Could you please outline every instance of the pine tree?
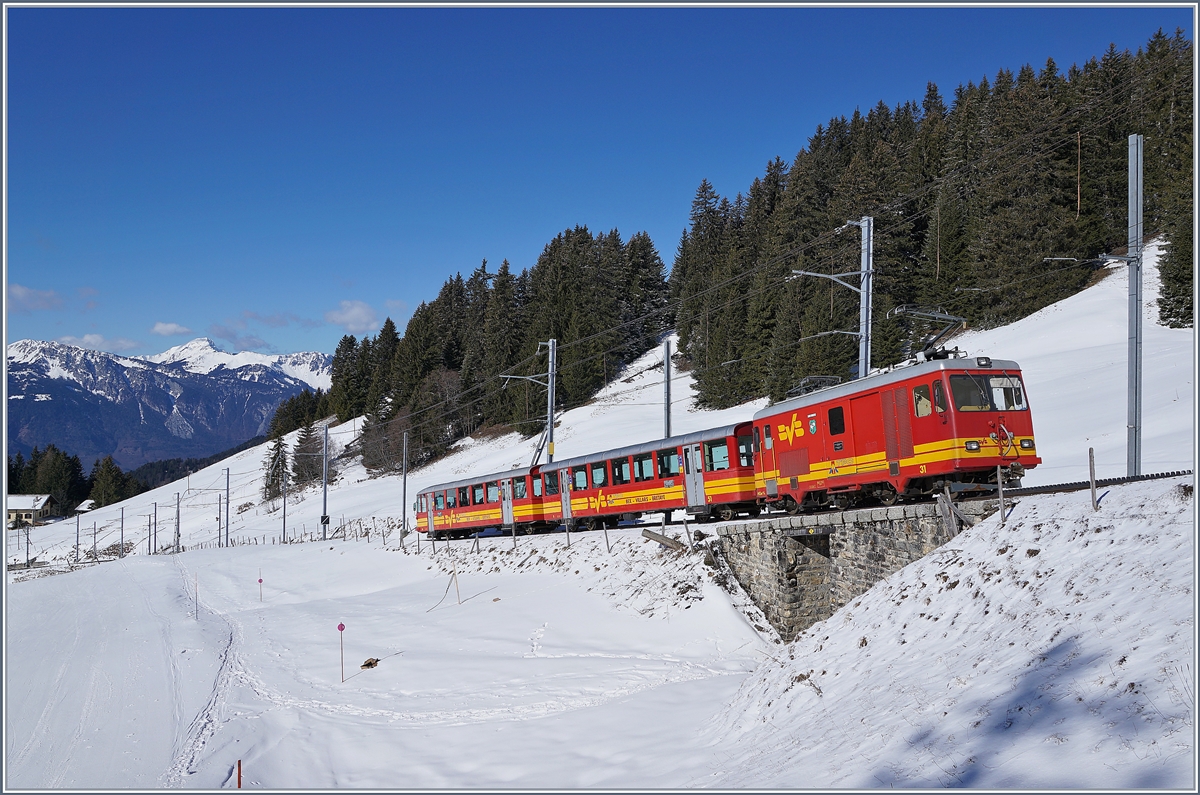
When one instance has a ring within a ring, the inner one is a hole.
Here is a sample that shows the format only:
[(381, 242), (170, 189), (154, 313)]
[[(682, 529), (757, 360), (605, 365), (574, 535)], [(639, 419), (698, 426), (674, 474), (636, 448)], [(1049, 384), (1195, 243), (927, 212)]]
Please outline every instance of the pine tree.
[(264, 473), (262, 495), (264, 501), (272, 501), (280, 498), (289, 479), (287, 460), (288, 455), (286, 446), (282, 435), (273, 438), (263, 463)]

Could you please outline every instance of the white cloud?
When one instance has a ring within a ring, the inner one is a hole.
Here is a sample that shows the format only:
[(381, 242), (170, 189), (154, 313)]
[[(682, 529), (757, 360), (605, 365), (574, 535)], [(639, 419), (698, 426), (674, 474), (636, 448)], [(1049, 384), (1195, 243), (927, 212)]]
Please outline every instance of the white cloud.
[(9, 312), (24, 313), (39, 310), (59, 309), (62, 305), (62, 299), (55, 291), (51, 290), (46, 291), (31, 289), (15, 283), (10, 283), (7, 288), (8, 308)]
[(332, 324), (341, 326), (353, 334), (361, 334), (375, 330), (379, 324), (378, 318), (373, 308), (364, 302), (356, 300), (344, 300), (339, 303), (339, 309), (326, 312), (324, 316), (325, 320)]
[(170, 323), (156, 322), (151, 331), (154, 334), (161, 336), (167, 336), (187, 334), (192, 333), (192, 330), (184, 326), (174, 323)]
[(107, 339), (103, 335), (95, 334), (86, 334), (82, 337), (66, 336), (58, 338), (58, 342), (83, 348), (118, 353), (130, 351), (141, 347), (141, 343), (124, 338)]

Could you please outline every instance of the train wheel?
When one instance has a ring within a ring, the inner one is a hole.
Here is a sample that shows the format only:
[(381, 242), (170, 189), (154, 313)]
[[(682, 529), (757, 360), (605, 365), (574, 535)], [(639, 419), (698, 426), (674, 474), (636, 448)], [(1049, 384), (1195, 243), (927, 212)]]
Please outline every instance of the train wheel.
[(894, 488), (890, 486), (881, 489), (876, 493), (880, 503), (885, 506), (891, 506), (896, 504), (899, 498), (899, 495)]
[(784, 500), (784, 510), (790, 515), (794, 516), (800, 514), (802, 510), (801, 505), (792, 498), (789, 497)]
[(750, 518), (757, 518), (761, 513), (761, 509), (757, 506), (748, 509), (747, 513)]
[(722, 506), (717, 509), (715, 516), (721, 521), (730, 521), (735, 518), (736, 512), (732, 506)]

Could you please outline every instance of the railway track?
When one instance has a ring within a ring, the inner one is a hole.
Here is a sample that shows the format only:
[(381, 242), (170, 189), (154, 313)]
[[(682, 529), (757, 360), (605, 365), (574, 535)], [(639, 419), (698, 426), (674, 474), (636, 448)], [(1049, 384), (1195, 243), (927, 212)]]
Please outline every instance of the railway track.
[[(1013, 497), (1075, 491), (1089, 489), (1092, 484), (1088, 481), (1073, 482), (1011, 489), (1004, 489), (1004, 497)], [(1112, 478), (1098, 479), (1094, 482), (1097, 488), (1128, 483), (1153, 480), (1192, 475), (1192, 470), (1182, 470), (1167, 472)], [(985, 497), (995, 497), (994, 491)]]

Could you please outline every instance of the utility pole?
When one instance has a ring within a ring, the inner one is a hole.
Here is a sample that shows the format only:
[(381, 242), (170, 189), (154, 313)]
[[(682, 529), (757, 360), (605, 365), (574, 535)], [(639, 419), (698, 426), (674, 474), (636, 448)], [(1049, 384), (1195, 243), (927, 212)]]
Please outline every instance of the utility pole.
[(663, 356), (664, 362), (664, 438), (669, 438), (671, 433), (671, 347), (669, 339), (664, 340)]
[(403, 431), (402, 456), (402, 521), (400, 537), (403, 550), (405, 544), (404, 537), (407, 531), (407, 468), (408, 446), (408, 430)]
[[(553, 461), (554, 447), (553, 437), (557, 354), (557, 339), (551, 339), (545, 343), (539, 343), (539, 352), (544, 345), (548, 348), (548, 372), (543, 375), (548, 379), (544, 382), (533, 376), (500, 375), (505, 382), (505, 389), (509, 380), (526, 380), (547, 387), (547, 427), (544, 439), (548, 455), (548, 461)], [(540, 457), (542, 449), (540, 443), (534, 454), (530, 466), (534, 466)]]
[(80, 518), (78, 512), (76, 516), (77, 521), (76, 528), (75, 562), (78, 564), (80, 561)]
[(858, 293), (860, 297), (859, 330), (856, 334), (844, 332), (859, 337), (859, 351), (858, 378), (865, 378), (870, 373), (872, 304), (873, 284), (873, 217), (864, 216), (858, 221), (849, 221), (837, 231), (853, 226), (858, 226), (862, 232), (860, 268), (857, 272), (860, 278), (858, 287), (844, 281), (840, 277), (852, 275), (856, 272), (847, 272), (836, 274), (826, 274), (796, 270), (792, 270), (792, 275), (802, 275), (828, 279)]
[(152, 535), (153, 533), (154, 554), (156, 554), (158, 549), (157, 544), (157, 505), (156, 501), (153, 505), (153, 528)]
[(175, 527), (174, 550), (175, 554), (180, 552), (180, 494), (176, 492), (176, 518)]
[(1128, 140), (1128, 350), (1127, 476), (1141, 475), (1142, 375), (1142, 286), (1143, 190), (1143, 135), (1133, 133)]
[(555, 391), (557, 355), (556, 350), (556, 339), (552, 338), (548, 342), (549, 369), (548, 374), (547, 433), (547, 450), (548, 462), (552, 462), (554, 454), (554, 443), (553, 439), (554, 423)]
[(123, 539), (124, 527), (124, 506), (120, 510), (120, 544), (118, 558), (124, 558), (124, 543)]
[(286, 517), (287, 493), (286, 489), (287, 481), (287, 474), (286, 459), (285, 461), (282, 484), (282, 499), (283, 503), (282, 508), (282, 526), (281, 543), (286, 543)]
[(327, 510), (328, 456), (328, 424), (325, 424), (323, 438), (323, 451), (322, 455), (323, 461), (322, 479), (323, 483), (323, 493), (322, 512), (320, 520), (322, 529), (322, 539), (327, 541), (327, 530), (329, 522), (329, 518)]
[(229, 496), (230, 488), (230, 468), (225, 468), (226, 476), (225, 505), (226, 512), (225, 531), (225, 545), (229, 547), (230, 502)]

